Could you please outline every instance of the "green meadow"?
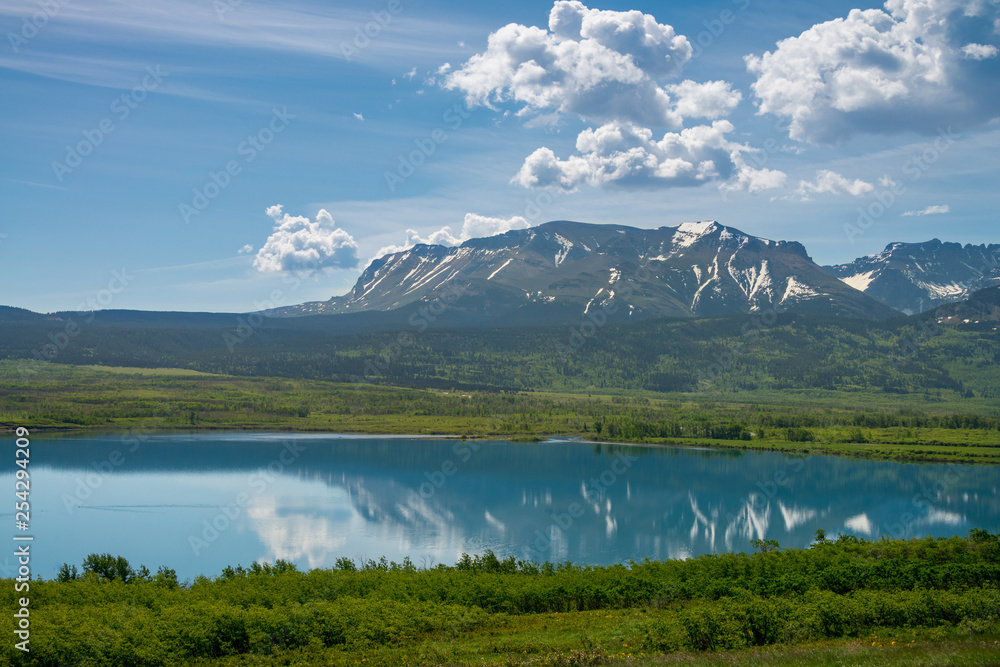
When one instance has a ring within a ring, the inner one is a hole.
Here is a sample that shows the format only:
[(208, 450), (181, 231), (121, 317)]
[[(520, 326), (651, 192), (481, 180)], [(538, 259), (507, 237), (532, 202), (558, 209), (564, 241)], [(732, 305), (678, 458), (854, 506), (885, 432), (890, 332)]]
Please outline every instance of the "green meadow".
[(226, 376), (179, 369), (152, 369), (36, 364), (30, 376), (22, 376), (16, 361), (0, 362), (0, 420), (8, 429), (21, 425), (34, 433), (72, 429), (101, 430), (227, 429), (431, 435), (483, 438), (574, 436), (592, 440), (830, 454), (903, 461), (1000, 462), (1000, 417), (974, 400), (914, 403), (909, 395), (871, 407), (855, 394), (831, 391), (787, 394), (637, 393), (621, 395), (422, 389), (301, 379)]

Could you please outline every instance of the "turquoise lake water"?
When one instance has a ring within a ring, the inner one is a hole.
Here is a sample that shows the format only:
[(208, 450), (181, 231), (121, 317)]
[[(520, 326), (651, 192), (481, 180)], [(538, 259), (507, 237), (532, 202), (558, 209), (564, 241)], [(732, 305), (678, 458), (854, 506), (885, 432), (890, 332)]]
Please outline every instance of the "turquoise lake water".
[[(964, 535), (972, 528), (1000, 531), (1000, 471), (995, 467), (877, 462), (833, 457), (607, 445), (565, 440), (528, 443), (321, 435), (211, 434), (34, 438), (31, 445), (32, 565), (36, 573), (50, 579), (64, 561), (79, 565), (87, 553), (108, 552), (155, 571), (160, 564), (175, 568), (182, 579), (218, 575), (224, 566), (283, 558), (305, 569), (332, 566), (338, 558), (403, 560), (407, 556), (417, 565), (452, 564), (463, 554), (488, 550), (526, 560), (602, 564), (753, 549), (750, 539), (775, 539), (784, 547), (808, 547), (817, 529), (867, 538)], [(9, 489), (14, 487), (12, 464), (7, 475)]]

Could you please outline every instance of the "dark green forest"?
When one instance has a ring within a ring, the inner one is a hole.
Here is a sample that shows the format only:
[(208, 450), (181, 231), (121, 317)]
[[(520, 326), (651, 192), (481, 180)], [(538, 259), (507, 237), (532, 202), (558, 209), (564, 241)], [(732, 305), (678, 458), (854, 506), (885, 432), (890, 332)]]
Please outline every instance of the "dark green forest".
[(230, 375), (299, 378), (426, 388), (502, 391), (544, 390), (562, 392), (760, 392), (810, 389), (933, 397), (942, 394), (1000, 400), (1000, 340), (995, 321), (957, 326), (941, 325), (925, 316), (880, 322), (787, 314), (734, 316), (697, 320), (663, 320), (621, 324), (474, 329), (404, 329), (397, 331), (345, 334), (331, 330), (299, 330), (265, 321), (258, 327), (180, 328), (80, 325), (73, 336), (66, 336), (59, 322), (6, 322), (0, 325), (0, 359), (22, 359), (22, 375), (30, 375), (32, 366), (47, 359), (61, 363), (156, 368), (182, 368)]

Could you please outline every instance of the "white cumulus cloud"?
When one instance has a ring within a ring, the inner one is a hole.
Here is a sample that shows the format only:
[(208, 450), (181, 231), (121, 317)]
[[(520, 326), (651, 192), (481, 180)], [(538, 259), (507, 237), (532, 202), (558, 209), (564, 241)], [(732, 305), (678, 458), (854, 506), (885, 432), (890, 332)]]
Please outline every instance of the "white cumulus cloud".
[(812, 194), (824, 194), (862, 196), (873, 191), (874, 185), (860, 179), (851, 180), (834, 171), (828, 170), (818, 170), (814, 181), (800, 181), (797, 192), (802, 199), (809, 199)]
[(725, 81), (665, 83), (678, 75), (682, 66), (690, 59), (692, 49), (688, 39), (649, 15), (635, 10), (622, 12), (591, 9), (577, 1), (558, 0), (550, 11), (548, 29), (511, 23), (490, 34), (486, 51), (474, 56), (443, 80), (444, 87), (463, 92), (469, 105), (490, 106), (507, 102), (519, 106), (519, 116), (531, 116), (547, 112), (572, 113), (597, 122), (626, 121), (653, 127), (681, 128), (685, 117), (718, 118), (729, 114), (742, 97)]
[(946, 204), (947, 205), (935, 205), (929, 206), (924, 209), (916, 211), (904, 211), (901, 215), (905, 217), (917, 216), (921, 216), (950, 213), (950, 206)]
[(965, 58), (973, 60), (983, 60), (992, 58), (997, 56), (1000, 51), (995, 45), (986, 45), (975, 43), (969, 43), (962, 48), (962, 52)]
[(413, 229), (406, 229), (406, 241), (401, 245), (392, 245), (383, 247), (374, 255), (373, 259), (397, 252), (402, 252), (418, 244), (433, 244), (451, 246), (457, 246), (469, 239), (493, 236), (519, 229), (525, 229), (531, 226), (526, 219), (520, 216), (513, 216), (509, 218), (490, 217), (466, 212), (461, 230), (456, 234), (450, 226), (445, 226), (425, 237)]
[(284, 212), (281, 204), (266, 208), (266, 214), (274, 220), (274, 229), (255, 257), (253, 265), (259, 272), (317, 272), (327, 268), (354, 268), (358, 263), (358, 245), (349, 233), (336, 227), (332, 216), (324, 209), (318, 211), (315, 222), (304, 216), (292, 216)]
[(756, 169), (747, 164), (741, 154), (736, 154), (734, 161), (736, 171), (731, 180), (720, 186), (722, 190), (731, 191), (745, 190), (753, 194), (764, 191), (783, 187), (787, 179), (787, 174), (779, 170), (764, 168)]
[(640, 11), (593, 10), (577, 0), (558, 0), (552, 6), (546, 28), (511, 23), (490, 34), (487, 47), (440, 80), (445, 88), (462, 92), (470, 106), (483, 106), (521, 118), (527, 128), (558, 127), (567, 116), (596, 123), (577, 135), (575, 153), (562, 156), (546, 145), (529, 154), (511, 181), (526, 188), (555, 188), (570, 192), (583, 185), (633, 187), (696, 186), (716, 181), (728, 189), (756, 192), (781, 186), (787, 176), (778, 170), (752, 168), (740, 156), (756, 149), (735, 143), (726, 138), (735, 129), (725, 118), (739, 105), (743, 95), (728, 82), (681, 80), (680, 73), (693, 54), (690, 42), (671, 27)]
[(630, 124), (608, 124), (581, 132), (576, 141), (576, 154), (560, 160), (550, 148), (541, 147), (529, 156), (511, 182), (530, 188), (553, 187), (570, 191), (584, 184), (598, 187), (606, 185), (674, 187), (699, 185), (713, 181), (730, 182), (728, 188), (756, 191), (778, 187), (784, 182), (785, 175), (777, 170), (754, 170), (744, 162), (741, 152), (751, 150), (726, 138), (734, 128), (728, 120), (718, 120), (709, 125), (702, 125), (667, 133), (657, 140), (650, 129)]
[(780, 41), (774, 51), (746, 57), (747, 69), (757, 77), (752, 86), (760, 113), (771, 113), (788, 119), (791, 138), (818, 143), (838, 143), (859, 132), (888, 133), (907, 131), (932, 134), (942, 127), (970, 128), (982, 126), (999, 115), (1000, 67), (986, 67), (975, 60), (996, 56), (998, 36), (994, 27), (1000, 18), (1000, 4), (974, 0), (888, 0), (882, 9), (851, 10), (848, 16), (815, 25), (800, 35)]

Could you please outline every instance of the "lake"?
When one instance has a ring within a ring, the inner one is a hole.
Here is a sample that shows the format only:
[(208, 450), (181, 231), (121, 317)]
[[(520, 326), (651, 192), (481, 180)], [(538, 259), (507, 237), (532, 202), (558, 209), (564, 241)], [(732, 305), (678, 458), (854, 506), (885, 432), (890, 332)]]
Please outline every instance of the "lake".
[[(526, 560), (602, 564), (753, 549), (751, 539), (776, 539), (782, 547), (808, 547), (817, 529), (867, 538), (964, 535), (972, 528), (1000, 531), (1000, 475), (995, 467), (877, 462), (835, 457), (599, 444), (560, 439), (537, 443), (324, 435), (211, 433), (194, 434), (33, 437), (31, 450), (32, 566), (45, 578), (53, 577), (63, 562), (79, 565), (88, 553), (109, 552), (155, 570), (162, 564), (176, 569), (181, 579), (218, 575), (224, 566), (281, 558), (306, 569), (332, 566), (338, 558), (401, 560), (408, 556), (416, 565), (453, 564), (462, 553), (493, 552)], [(9, 555), (0, 568), (12, 571)], [(5, 488), (14, 488), (12, 471)]]

